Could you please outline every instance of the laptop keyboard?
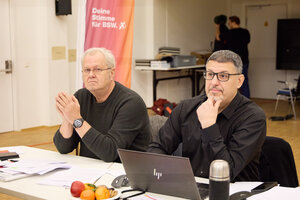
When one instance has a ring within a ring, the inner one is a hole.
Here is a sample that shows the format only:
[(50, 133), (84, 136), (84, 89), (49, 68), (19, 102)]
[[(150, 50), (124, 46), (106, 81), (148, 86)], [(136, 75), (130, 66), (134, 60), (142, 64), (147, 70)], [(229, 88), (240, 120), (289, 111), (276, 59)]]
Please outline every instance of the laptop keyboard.
[(209, 184), (202, 183), (198, 183), (197, 181), (197, 185), (201, 199), (205, 199), (208, 198), (209, 194)]

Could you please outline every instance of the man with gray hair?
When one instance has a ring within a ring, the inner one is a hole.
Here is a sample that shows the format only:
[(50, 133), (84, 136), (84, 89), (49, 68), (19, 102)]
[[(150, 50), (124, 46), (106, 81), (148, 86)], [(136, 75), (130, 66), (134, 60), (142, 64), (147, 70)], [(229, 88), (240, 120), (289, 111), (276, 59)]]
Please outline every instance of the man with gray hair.
[(145, 103), (138, 94), (115, 81), (115, 60), (113, 54), (108, 50), (104, 48), (92, 48), (86, 50), (82, 58), (82, 77), (85, 88), (79, 89), (74, 95), (70, 95), (64, 92), (60, 92), (56, 98), (56, 108), (62, 119), (62, 124), (54, 136), (53, 140), (57, 150), (61, 153), (67, 153), (71, 152), (80, 145), (80, 155), (93, 158), (97, 158), (108, 162), (119, 161), (117, 150), (119, 148), (141, 151), (146, 151), (151, 138), (150, 128), (148, 115)]
[(205, 95), (200, 95), (182, 102), (173, 110), (169, 118), (160, 130), (157, 138), (148, 147), (149, 152), (164, 154), (172, 154), (182, 143), (182, 156), (189, 158), (194, 172), (194, 176), (209, 178), (209, 166), (212, 161), (218, 159), (226, 160), (229, 164), (230, 170), (231, 181), (259, 181), (259, 176), (258, 167), (261, 149), (266, 135), (266, 119), (263, 110), (250, 100), (239, 93), (238, 90), (243, 83), (244, 79), (242, 72), (242, 62), (240, 57), (234, 52), (227, 50), (215, 51), (208, 59), (204, 73), (205, 83)]

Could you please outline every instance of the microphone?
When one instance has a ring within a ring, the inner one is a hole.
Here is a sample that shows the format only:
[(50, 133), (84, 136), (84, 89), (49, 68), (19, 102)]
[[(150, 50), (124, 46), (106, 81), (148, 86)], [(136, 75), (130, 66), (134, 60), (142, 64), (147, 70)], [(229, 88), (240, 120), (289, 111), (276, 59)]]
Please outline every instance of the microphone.
[(209, 183), (209, 200), (229, 200), (229, 192), (230, 174), (229, 165), (227, 161), (223, 160), (215, 160), (210, 164)]

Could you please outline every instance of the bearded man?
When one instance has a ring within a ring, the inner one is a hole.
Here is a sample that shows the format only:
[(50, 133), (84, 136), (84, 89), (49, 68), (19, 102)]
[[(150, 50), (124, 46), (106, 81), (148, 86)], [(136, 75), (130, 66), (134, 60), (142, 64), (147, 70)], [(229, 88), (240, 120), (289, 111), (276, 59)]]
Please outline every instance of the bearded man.
[(171, 155), (176, 150), (181, 143), (182, 145), (182, 156), (189, 158), (193, 169), (194, 175), (205, 178), (209, 178), (209, 166), (212, 161), (218, 159), (226, 160), (229, 164), (231, 181), (259, 181), (259, 176), (258, 167), (261, 149), (266, 135), (266, 119), (264, 111), (252, 101), (240, 94), (238, 90), (242, 86), (244, 79), (242, 72), (243, 63), (239, 55), (229, 50), (221, 50), (215, 52), (208, 58), (204, 74), (205, 82), (205, 94), (181, 102), (172, 112), (169, 118), (164, 125), (159, 131), (158, 136), (148, 147), (149, 152)]

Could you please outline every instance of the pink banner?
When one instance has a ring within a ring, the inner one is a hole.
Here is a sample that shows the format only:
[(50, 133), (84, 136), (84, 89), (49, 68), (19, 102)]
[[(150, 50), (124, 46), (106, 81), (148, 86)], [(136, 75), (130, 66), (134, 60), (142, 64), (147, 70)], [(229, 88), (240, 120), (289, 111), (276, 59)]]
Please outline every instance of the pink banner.
[(115, 80), (119, 82), (128, 87), (130, 87), (131, 75), (132, 54), (133, 36), (134, 12), (134, 0), (87, 0), (86, 9), (86, 29), (84, 50), (93, 47), (103, 47), (111, 50), (114, 55), (116, 59), (116, 76)]

